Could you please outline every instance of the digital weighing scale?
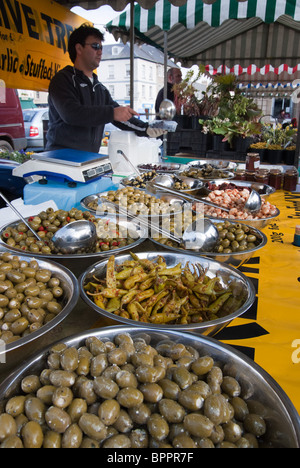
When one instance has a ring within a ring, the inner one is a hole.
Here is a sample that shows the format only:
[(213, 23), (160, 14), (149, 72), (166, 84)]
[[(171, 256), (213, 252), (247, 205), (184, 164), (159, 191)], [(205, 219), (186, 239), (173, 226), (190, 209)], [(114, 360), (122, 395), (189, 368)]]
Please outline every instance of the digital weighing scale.
[(36, 175), (41, 176), (49, 180), (60, 180), (70, 182), (74, 182), (89, 183), (112, 171), (112, 167), (107, 155), (104, 155), (67, 149), (58, 150), (39, 153), (31, 155), (31, 159), (22, 164), (13, 171), (13, 175), (25, 178)]
[(107, 155), (103, 155), (96, 153), (92, 153), (69, 149), (57, 150), (33, 154), (30, 159), (13, 170), (13, 175), (27, 179), (32, 177), (35, 182), (26, 184), (23, 192), (24, 204), (29, 205), (34, 205), (39, 204), (48, 200), (53, 200), (60, 209), (68, 210), (74, 207), (81, 209), (80, 201), (86, 196), (108, 190), (118, 188), (112, 182), (112, 167)]

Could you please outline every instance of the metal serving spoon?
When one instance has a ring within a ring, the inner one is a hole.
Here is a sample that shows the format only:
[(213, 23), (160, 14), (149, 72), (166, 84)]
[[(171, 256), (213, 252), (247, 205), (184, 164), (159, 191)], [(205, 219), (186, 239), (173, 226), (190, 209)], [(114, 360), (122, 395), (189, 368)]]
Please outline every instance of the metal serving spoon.
[[(155, 179), (163, 183), (156, 183), (152, 180), (153, 181), (148, 182), (149, 185), (162, 190), (167, 191), (192, 202), (201, 202), (207, 205), (229, 212), (229, 209), (209, 201), (204, 198), (195, 198), (191, 196), (186, 194), (182, 194), (182, 192), (170, 188), (173, 184), (173, 180), (168, 176), (157, 176)], [(260, 210), (262, 201), (260, 196), (253, 188), (243, 208), (246, 211), (250, 213), (254, 213)]]
[[(209, 218), (199, 218), (199, 219), (191, 223), (183, 233), (182, 237), (177, 236), (170, 232), (153, 223), (149, 224), (151, 229), (180, 244), (183, 243), (186, 249), (195, 250), (199, 252), (209, 252), (215, 247), (219, 239), (219, 232), (215, 226), (210, 220)], [(130, 218), (136, 218), (136, 215), (125, 209), (119, 205), (114, 205), (118, 212), (123, 215)], [(138, 216), (137, 222), (148, 229), (149, 225), (148, 221)], [(106, 203), (107, 200), (103, 199)]]
[[(79, 251), (88, 251), (94, 248), (97, 238), (96, 226), (88, 220), (79, 220), (68, 224), (57, 230), (51, 240), (58, 252), (64, 254), (75, 253)], [(17, 209), (8, 201), (4, 195), (0, 191), (0, 196), (5, 202), (15, 213), (19, 218), (28, 228), (38, 240), (44, 242), (38, 235)]]
[(171, 100), (165, 99), (161, 102), (158, 113), (139, 113), (139, 115), (156, 116), (160, 117), (161, 120), (168, 120), (168, 121), (173, 119), (176, 113), (176, 108), (174, 104)]

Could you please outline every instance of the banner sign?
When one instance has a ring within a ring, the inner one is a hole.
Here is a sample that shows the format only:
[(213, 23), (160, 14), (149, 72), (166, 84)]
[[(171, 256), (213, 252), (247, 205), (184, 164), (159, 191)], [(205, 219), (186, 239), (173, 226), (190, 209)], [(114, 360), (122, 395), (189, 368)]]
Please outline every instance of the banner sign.
[(50, 0), (0, 0), (0, 79), (4, 81), (6, 87), (43, 91), (48, 91), (49, 82), (58, 70), (71, 63), (67, 49), (69, 36), (74, 29), (85, 23), (85, 19), (71, 12), (67, 9)]

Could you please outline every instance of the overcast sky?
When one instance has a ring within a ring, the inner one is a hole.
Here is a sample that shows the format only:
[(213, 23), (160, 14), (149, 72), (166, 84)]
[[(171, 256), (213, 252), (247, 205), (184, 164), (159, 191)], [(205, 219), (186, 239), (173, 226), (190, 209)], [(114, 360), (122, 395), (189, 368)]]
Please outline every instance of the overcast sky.
[(116, 42), (114, 39), (113, 35), (107, 32), (104, 27), (107, 23), (122, 13), (114, 10), (113, 8), (108, 5), (104, 5), (94, 10), (86, 10), (81, 7), (72, 7), (71, 11), (94, 23), (96, 28), (97, 26), (101, 31), (105, 33), (105, 44), (111, 44)]

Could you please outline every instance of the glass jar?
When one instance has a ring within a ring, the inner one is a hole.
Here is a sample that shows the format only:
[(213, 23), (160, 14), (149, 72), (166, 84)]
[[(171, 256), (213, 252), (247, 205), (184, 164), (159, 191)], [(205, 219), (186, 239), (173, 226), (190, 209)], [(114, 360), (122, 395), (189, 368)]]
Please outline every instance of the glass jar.
[(254, 178), (255, 178), (255, 181), (259, 183), (268, 185), (269, 183), (269, 171), (264, 169), (262, 170), (260, 170), (256, 171)]
[(280, 190), (282, 186), (283, 174), (281, 170), (279, 169), (272, 169), (271, 171), (270, 169), (269, 181), (269, 185), (277, 190)]
[(255, 181), (255, 177), (256, 171), (246, 171), (245, 174), (246, 181)]
[(290, 169), (286, 171), (284, 175), (283, 186), (283, 190), (290, 191), (295, 191), (297, 185), (298, 179), (298, 171), (295, 169)]
[(245, 181), (246, 179), (246, 173), (244, 169), (237, 169), (235, 173), (235, 177), (233, 177), (237, 180), (241, 180)]
[(247, 153), (246, 158), (246, 171), (255, 171), (259, 169), (260, 163), (260, 158), (259, 153)]

